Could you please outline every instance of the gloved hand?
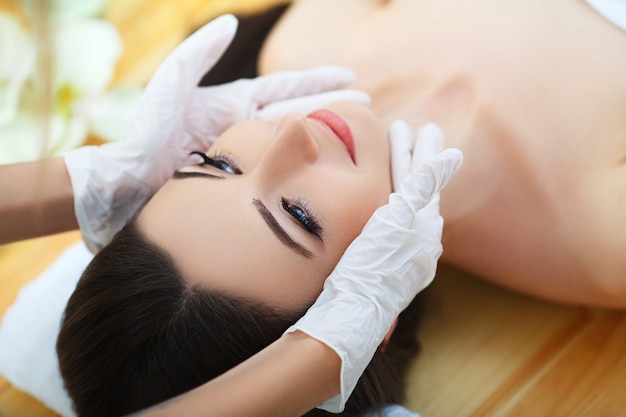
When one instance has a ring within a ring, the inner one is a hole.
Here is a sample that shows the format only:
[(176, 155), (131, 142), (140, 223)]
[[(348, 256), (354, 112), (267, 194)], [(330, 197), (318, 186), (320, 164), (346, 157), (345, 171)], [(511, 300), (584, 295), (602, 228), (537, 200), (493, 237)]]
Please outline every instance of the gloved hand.
[[(417, 142), (420, 151), (409, 156), (410, 172), (389, 199), (389, 203), (376, 211), (357, 238), (350, 245), (325, 283), (322, 293), (310, 309), (287, 333), (299, 330), (331, 347), (342, 360), (341, 393), (318, 407), (333, 412), (339, 412), (395, 319), (417, 294), (431, 282), (435, 274), (438, 259), (442, 252), (441, 238), (443, 222), (438, 209), (438, 194), (460, 167), (462, 160), (462, 153), (455, 149), (443, 150), (443, 137), (433, 124), (421, 130)], [(404, 140), (413, 144), (413, 136), (409, 127), (403, 122), (395, 122), (390, 129), (391, 140)]]
[(391, 124), (389, 132), (391, 155), (392, 181), (394, 190), (399, 190), (402, 181), (415, 169), (428, 157), (443, 149), (444, 145), (444, 138), (443, 134), (437, 125), (433, 123), (429, 123), (421, 127), (416, 138), (413, 135), (409, 126), (404, 122), (399, 120)]
[(354, 74), (346, 69), (335, 67), (324, 67), (308, 71), (277, 73), (251, 80), (242, 80), (216, 87), (197, 87), (202, 76), (213, 67), (234, 37), (238, 22), (234, 16), (225, 15), (204, 26), (175, 49), (159, 67), (146, 88), (141, 107), (124, 139), (120, 142), (80, 148), (64, 155), (74, 192), (75, 212), (84, 240), (91, 251), (95, 252), (110, 241), (114, 235), (125, 223), (158, 189), (178, 169), (195, 161), (189, 152), (208, 149), (218, 136), (234, 123), (253, 118), (275, 118), (286, 111), (309, 111), (331, 101), (351, 99), (368, 103), (369, 99), (366, 94), (353, 91), (332, 91), (345, 87), (353, 81)]

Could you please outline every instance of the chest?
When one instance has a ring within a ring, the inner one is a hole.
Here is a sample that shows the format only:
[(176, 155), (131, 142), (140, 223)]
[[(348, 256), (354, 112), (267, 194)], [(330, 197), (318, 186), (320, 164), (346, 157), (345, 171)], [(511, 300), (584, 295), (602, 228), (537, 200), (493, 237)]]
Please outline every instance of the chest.
[(479, 216), (480, 208), (500, 201), (520, 210), (546, 211), (553, 204), (568, 204), (573, 197), (563, 191), (579, 185), (589, 176), (623, 160), (626, 153), (626, 37), (580, 0), (528, 1), (506, 0), (495, 2), (487, 0), (459, 1), (399, 0), (388, 2), (345, 0), (339, 3), (328, 0), (299, 0), (287, 13), (267, 41), (261, 56), (260, 67), (263, 72), (328, 64), (345, 65), (357, 72), (356, 87), (372, 95), (372, 107), (386, 123), (402, 117), (415, 128), (432, 121), (440, 125), (446, 136), (446, 145), (460, 148), (466, 156), (461, 174), (448, 186), (466, 212), (458, 214)]

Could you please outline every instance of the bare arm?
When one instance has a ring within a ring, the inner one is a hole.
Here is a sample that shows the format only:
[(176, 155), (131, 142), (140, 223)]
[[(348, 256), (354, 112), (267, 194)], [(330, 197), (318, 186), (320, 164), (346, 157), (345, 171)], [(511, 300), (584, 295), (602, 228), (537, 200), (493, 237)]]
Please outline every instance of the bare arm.
[[(258, 354), (221, 376), (191, 391), (148, 410), (135, 414), (144, 417), (180, 416), (188, 417), (203, 416), (300, 416), (339, 392), (341, 361), (334, 351), (322, 343), (300, 332), (295, 332), (281, 338)], [(35, 162), (0, 166), (0, 244), (69, 230), (77, 228), (74, 212), (72, 187), (62, 157)]]
[(73, 192), (70, 181), (63, 159), (59, 157), (40, 161), (0, 166), (0, 244), (71, 230), (78, 228), (74, 212)]
[(191, 391), (148, 410), (134, 414), (133, 417), (202, 417), (218, 416), (223, 417), (247, 417), (278, 416), (291, 417), (300, 416), (339, 392), (341, 361), (338, 355), (324, 344), (299, 331), (284, 336), (251, 358), (219, 377)]

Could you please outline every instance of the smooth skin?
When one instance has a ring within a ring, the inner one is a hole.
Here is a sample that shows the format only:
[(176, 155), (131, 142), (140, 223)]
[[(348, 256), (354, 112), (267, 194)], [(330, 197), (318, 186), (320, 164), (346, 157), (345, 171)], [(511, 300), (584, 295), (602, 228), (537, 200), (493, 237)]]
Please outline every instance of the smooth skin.
[(626, 308), (626, 232), (626, 76), (626, 33), (610, 23), (582, 0), (474, 0), (470, 1), (388, 0), (298, 0), (289, 8), (266, 40), (259, 62), (260, 73), (289, 69), (303, 69), (323, 63), (347, 66), (357, 72), (355, 87), (371, 95), (373, 111), (386, 122), (404, 118), (414, 130), (432, 120), (446, 134), (446, 146), (458, 148), (464, 153), (464, 165), (441, 195), (441, 212), (447, 223), (442, 237), (445, 250), (441, 260), (501, 285), (542, 298), (572, 304)]
[[(223, 375), (189, 392), (149, 410), (134, 414), (149, 417), (165, 416), (206, 417), (210, 416), (237, 417), (278, 416), (293, 417), (301, 415), (339, 392), (340, 358), (332, 349), (301, 332), (295, 332), (281, 338), (265, 349)], [(0, 166), (0, 189), (4, 198), (0, 199), (0, 234), (3, 243), (76, 229), (77, 225), (74, 214), (72, 188), (62, 157), (29, 163)], [(24, 190), (40, 190), (35, 193), (25, 193)]]
[(293, 417), (300, 416), (339, 392), (339, 376), (341, 361), (334, 351), (323, 344), (301, 332), (295, 332), (284, 336), (251, 358), (217, 378), (187, 393), (168, 401), (163, 404), (132, 416), (155, 417), (186, 416), (184, 417), (247, 417)]
[[(212, 290), (224, 291), (233, 296), (253, 299), (279, 308), (295, 310), (311, 305), (321, 292), (324, 281), (331, 273), (347, 247), (358, 235), (375, 210), (386, 203), (392, 190), (390, 168), (389, 144), (386, 132), (373, 112), (363, 104), (345, 101), (326, 105), (323, 109), (341, 117), (350, 128), (355, 149), (355, 163), (335, 134), (317, 119), (298, 113), (291, 113), (276, 121), (251, 121), (236, 125), (224, 133), (207, 153), (218, 165), (203, 164), (184, 168), (161, 188), (143, 209), (138, 219), (144, 235), (170, 255), (187, 281)], [(293, 242), (287, 244), (268, 223), (267, 215), (272, 216)], [(317, 228), (307, 229), (305, 225), (314, 223)]]
[(63, 158), (59, 157), (33, 162), (0, 166), (0, 188), (2, 196), (0, 200), (0, 244), (78, 229), (78, 225), (74, 213), (74, 196), (69, 176), (67, 172)]

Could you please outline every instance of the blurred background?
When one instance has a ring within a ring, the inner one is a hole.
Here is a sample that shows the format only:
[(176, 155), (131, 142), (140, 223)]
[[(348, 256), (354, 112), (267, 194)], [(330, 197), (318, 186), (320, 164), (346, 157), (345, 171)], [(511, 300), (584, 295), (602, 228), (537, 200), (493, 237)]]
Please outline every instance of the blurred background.
[[(420, 336), (423, 350), (413, 363), (408, 384), (407, 407), (421, 413), (424, 417), (579, 416), (599, 417), (626, 416), (626, 313), (572, 306), (562, 306), (514, 293), (443, 265), (434, 284), (422, 294), (425, 308)], [(226, 12), (247, 16), (286, 2), (275, 0), (90, 0), (25, 1), (0, 0), (0, 162), (5, 163), (47, 157), (86, 143), (102, 143), (122, 136), (147, 80), (167, 54), (195, 29), (215, 17)], [(0, 316), (8, 309), (23, 286), (34, 279), (71, 245), (81, 239), (78, 231), (0, 246)], [(57, 415), (0, 376), (0, 417), (51, 417)], [(53, 62), (57, 69), (53, 76), (45, 75)], [(42, 115), (51, 116), (50, 120), (42, 121)]]

